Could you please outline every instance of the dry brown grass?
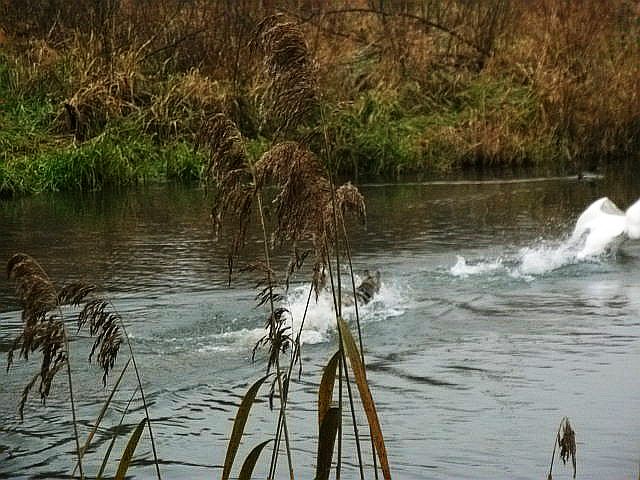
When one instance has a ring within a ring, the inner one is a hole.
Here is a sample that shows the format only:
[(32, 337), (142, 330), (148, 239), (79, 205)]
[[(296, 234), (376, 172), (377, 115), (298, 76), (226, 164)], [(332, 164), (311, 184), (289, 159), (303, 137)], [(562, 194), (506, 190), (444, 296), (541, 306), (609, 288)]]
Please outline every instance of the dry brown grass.
[(513, 36), (514, 42), (503, 50), (496, 66), (497, 70), (509, 68), (525, 82), (531, 84), (540, 95), (544, 111), (543, 121), (561, 138), (567, 139), (569, 152), (572, 157), (589, 157), (627, 152), (634, 147), (633, 133), (640, 130), (640, 45), (632, 39), (638, 35), (640, 14), (635, 3), (623, 0), (614, 2), (582, 1), (557, 2), (540, 0), (524, 8)]
[[(460, 92), (490, 76), (494, 83), (511, 84), (530, 91), (533, 99), (525, 127), (510, 120), (515, 111), (507, 103), (491, 110), (433, 125), (423, 139), (435, 144), (424, 149), (436, 153), (443, 165), (513, 165), (552, 158), (576, 166), (582, 161), (627, 153), (637, 147), (640, 128), (640, 48), (637, 43), (639, 10), (632, 0), (555, 2), (550, 0), (523, 1), (485, 0), (474, 2), (443, 0), (424, 2), (336, 2), (280, 0), (198, 1), (164, 0), (149, 8), (146, 2), (75, 0), (66, 3), (8, 0), (3, 3), (0, 21), (13, 50), (23, 57), (25, 73), (15, 83), (54, 85), (62, 94), (58, 116), (79, 139), (95, 136), (113, 119), (138, 117), (147, 133), (164, 138), (190, 136), (216, 111), (228, 114), (244, 134), (255, 137), (259, 130), (272, 141), (295, 140), (306, 142), (304, 135), (318, 131), (318, 100), (343, 110), (368, 95), (405, 90), (420, 92), (413, 102), (405, 101), (397, 115), (409, 117), (441, 111), (452, 117), (460, 113)], [(412, 150), (414, 168), (421, 168), (420, 147)], [(250, 40), (263, 54), (260, 59), (248, 48)], [(392, 163), (384, 159), (371, 162), (370, 170), (376, 171), (376, 163)], [(269, 17), (278, 11), (287, 17)]]
[[(60, 306), (68, 304), (78, 306), (95, 290), (94, 286), (82, 283), (71, 283), (58, 290), (45, 271), (36, 260), (26, 254), (19, 253), (14, 255), (7, 264), (7, 275), (10, 280), (15, 282), (17, 296), (22, 305), (23, 329), (14, 342), (9, 354), (7, 368), (13, 364), (13, 351), (19, 348), (19, 357), (26, 359), (37, 350), (41, 352), (40, 372), (28, 383), (23, 392), (18, 410), (22, 418), (29, 391), (40, 378), (39, 392), (43, 402), (49, 395), (52, 383), (57, 373), (69, 363), (68, 336)], [(103, 383), (115, 364), (121, 342), (121, 333), (117, 315), (112, 312), (107, 303), (102, 300), (95, 300), (87, 303), (78, 318), (78, 330), (88, 322), (90, 326), (90, 335), (96, 338), (89, 357), (90, 362), (97, 351), (97, 360), (103, 371)]]

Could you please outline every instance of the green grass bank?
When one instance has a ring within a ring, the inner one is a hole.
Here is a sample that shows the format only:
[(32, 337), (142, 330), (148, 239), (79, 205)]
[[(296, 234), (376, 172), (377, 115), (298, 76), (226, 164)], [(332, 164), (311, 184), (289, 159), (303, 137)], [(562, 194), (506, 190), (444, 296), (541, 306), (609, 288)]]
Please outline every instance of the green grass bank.
[(373, 9), (369, 2), (338, 2), (330, 8), (323, 2), (244, 2), (231, 12), (222, 1), (200, 5), (196, 13), (179, 2), (164, 0), (158, 10), (139, 12), (136, 2), (124, 2), (106, 13), (89, 1), (87, 15), (78, 17), (72, 1), (52, 13), (40, 2), (28, 0), (29, 10), (16, 0), (3, 3), (0, 22), (0, 196), (163, 181), (200, 181), (206, 152), (198, 147), (203, 124), (219, 111), (233, 118), (248, 141), (250, 153), (258, 157), (275, 139), (261, 118), (262, 87), (256, 78), (262, 57), (251, 45), (259, 19), (278, 10), (300, 25), (317, 62), (318, 92), (323, 107), (315, 125), (300, 127), (299, 133), (315, 140), (317, 152), (324, 148), (325, 132), (341, 175), (394, 175), (419, 172), (448, 172), (473, 168), (509, 169), (524, 167), (576, 173), (638, 152), (640, 140), (640, 13), (631, 2), (556, 2), (540, 0), (533, 2), (383, 2)]

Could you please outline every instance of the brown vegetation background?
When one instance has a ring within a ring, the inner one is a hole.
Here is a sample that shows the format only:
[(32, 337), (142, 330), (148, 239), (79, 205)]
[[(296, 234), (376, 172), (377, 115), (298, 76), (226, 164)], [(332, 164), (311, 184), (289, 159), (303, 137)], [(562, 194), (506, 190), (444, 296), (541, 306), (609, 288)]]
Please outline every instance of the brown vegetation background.
[[(323, 98), (337, 109), (358, 106), (357, 115), (369, 115), (363, 96), (382, 99), (377, 103), (394, 102), (389, 118), (438, 115), (413, 127), (419, 140), (412, 147), (412, 155), (426, 159), (436, 150), (440, 156), (454, 155), (453, 164), (523, 164), (543, 157), (570, 165), (587, 165), (633, 152), (638, 148), (640, 127), (640, 3), (629, 0), (481, 0), (369, 1), (273, 0), (3, 0), (0, 4), (0, 46), (22, 57), (35, 73), (23, 80), (61, 86), (67, 102), (84, 117), (83, 126), (73, 125), (81, 139), (100, 129), (110, 118), (125, 115), (154, 99), (153, 113), (145, 125), (164, 135), (195, 130), (194, 112), (228, 112), (246, 136), (257, 136), (255, 72), (259, 58), (250, 51), (256, 26), (265, 16), (279, 12), (300, 24), (317, 61)], [(179, 78), (160, 87), (151, 87), (152, 80)], [(456, 121), (442, 120), (456, 115)]]

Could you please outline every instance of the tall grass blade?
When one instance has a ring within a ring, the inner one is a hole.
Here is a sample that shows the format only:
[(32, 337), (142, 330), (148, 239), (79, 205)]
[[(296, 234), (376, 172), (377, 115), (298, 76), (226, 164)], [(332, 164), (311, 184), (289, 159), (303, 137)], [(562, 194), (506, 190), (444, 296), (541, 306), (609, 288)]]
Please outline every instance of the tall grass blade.
[(265, 375), (251, 386), (242, 400), (235, 418), (231, 436), (227, 449), (223, 471), (222, 480), (228, 480), (230, 475), (234, 460), (241, 440), (251, 407), (255, 399), (259, 389), (270, 375)]
[(316, 475), (315, 480), (328, 480), (330, 475), (333, 454), (336, 436), (340, 422), (340, 409), (337, 407), (330, 407), (327, 411), (320, 426), (318, 449), (316, 471)]
[[(148, 421), (147, 423), (152, 449), (157, 478), (161, 480), (161, 475), (155, 442), (153, 434), (151, 418), (149, 414), (148, 405), (146, 400), (139, 370), (137, 365), (130, 338), (128, 334), (123, 319), (118, 313), (117, 318), (127, 343), (130, 354), (130, 358), (132, 362), (136, 376), (146, 417)], [(115, 312), (115, 308), (112, 303), (111, 305)]]
[(326, 415), (330, 407), (332, 401), (337, 367), (340, 357), (340, 351), (337, 351), (330, 359), (325, 368), (318, 391), (318, 416), (319, 426), (321, 426)]
[(252, 475), (254, 468), (261, 453), (264, 448), (269, 442), (273, 441), (273, 438), (263, 442), (256, 446), (249, 454), (246, 458), (244, 462), (239, 475), (238, 480), (251, 480)]
[(372, 437), (374, 441), (380, 464), (385, 480), (391, 480), (390, 470), (383, 436), (375, 406), (366, 378), (364, 367), (361, 360), (361, 357), (352, 334), (347, 324), (342, 318), (338, 318), (338, 325), (342, 338), (343, 345), (350, 362), (359, 391), (361, 399), (367, 418)]
[[(114, 433), (110, 443), (105, 454), (100, 468), (96, 476), (96, 480), (101, 480), (112, 450), (114, 445), (117, 438), (117, 433)], [(137, 392), (139, 387), (136, 387), (133, 392), (126, 405), (118, 425), (118, 427), (121, 426), (132, 402)]]
[(132, 458), (148, 418), (144, 417), (138, 425), (131, 436), (128, 442), (119, 464), (116, 474), (115, 480), (124, 480), (127, 471), (132, 459)]
[(101, 410), (95, 422), (93, 427), (88, 436), (83, 446), (80, 451), (80, 456), (72, 474), (73, 476), (78, 467), (92, 440), (112, 400), (114, 395), (117, 390), (122, 379), (132, 359), (129, 359), (122, 370), (110, 393)]

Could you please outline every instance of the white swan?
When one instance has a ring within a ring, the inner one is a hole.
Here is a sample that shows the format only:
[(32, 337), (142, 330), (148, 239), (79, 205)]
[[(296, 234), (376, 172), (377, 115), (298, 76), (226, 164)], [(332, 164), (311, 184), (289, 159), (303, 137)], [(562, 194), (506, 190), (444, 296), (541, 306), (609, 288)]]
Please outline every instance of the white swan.
[(640, 239), (640, 200), (637, 201), (623, 213), (608, 197), (603, 197), (593, 203), (581, 214), (576, 223), (571, 239), (573, 243), (578, 244), (584, 237), (584, 244), (577, 254), (577, 259), (582, 259), (603, 254), (607, 251), (615, 248), (627, 239)]

